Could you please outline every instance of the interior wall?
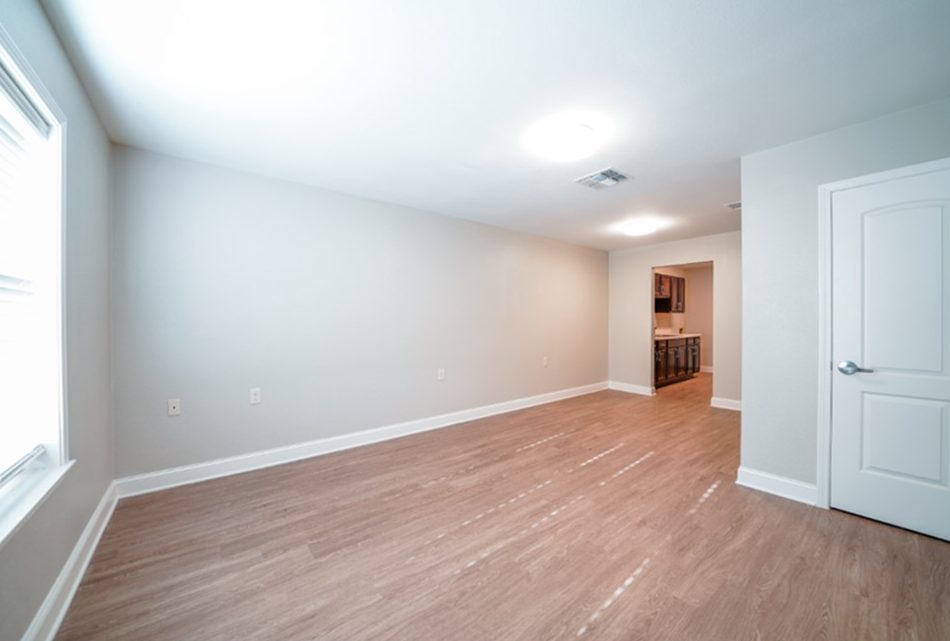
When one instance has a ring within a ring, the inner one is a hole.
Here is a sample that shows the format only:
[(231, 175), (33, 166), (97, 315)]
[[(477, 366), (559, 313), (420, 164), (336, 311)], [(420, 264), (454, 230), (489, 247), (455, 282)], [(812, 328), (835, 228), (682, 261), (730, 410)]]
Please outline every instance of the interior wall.
[[(115, 257), (114, 262), (115, 410), (117, 465), (120, 477), (324, 438), (607, 380), (607, 253), (429, 213), (185, 161), (125, 147), (114, 148)], [(181, 417), (166, 416), (168, 398), (181, 398)], [(249, 387), (262, 387), (263, 404), (249, 406)], [(437, 367), (446, 369), (445, 381), (437, 381)]]
[(648, 246), (610, 253), (609, 314), (609, 373), (611, 381), (648, 388), (652, 386), (653, 362), (653, 266), (676, 265), (713, 261), (714, 299), (713, 319), (716, 329), (713, 339), (714, 362), (713, 397), (737, 401), (741, 399), (741, 344), (742, 320), (740, 316), (742, 288), (741, 232), (727, 233)]
[(712, 367), (714, 348), (713, 305), (713, 266), (691, 267), (686, 269), (686, 302), (684, 326), (686, 332), (701, 334), (701, 346), (700, 361), (702, 367)]
[(41, 9), (34, 0), (8, 0), (0, 3), (0, 23), (67, 117), (66, 141), (65, 205), (66, 297), (65, 310), (68, 453), (76, 462), (61, 483), (30, 516), (0, 550), (0, 639), (18, 640), (24, 633), (54, 582), (89, 519), (114, 476), (110, 407), (109, 278), (110, 233), (109, 210), (109, 145), (103, 129)]
[(950, 100), (944, 100), (755, 154), (742, 157), (743, 297), (743, 402), (741, 458), (742, 466), (809, 483), (816, 482), (818, 356), (818, 185), (950, 156)]

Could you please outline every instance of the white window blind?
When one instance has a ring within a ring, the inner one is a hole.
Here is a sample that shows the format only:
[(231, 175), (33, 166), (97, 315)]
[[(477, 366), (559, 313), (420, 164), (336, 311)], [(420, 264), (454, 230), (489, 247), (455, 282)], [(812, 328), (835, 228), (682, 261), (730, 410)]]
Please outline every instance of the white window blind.
[(16, 74), (0, 60), (0, 486), (16, 477), (18, 472), (33, 463), (57, 464), (61, 462), (61, 411), (62, 383), (61, 282), (60, 146), (56, 140), (58, 133)]

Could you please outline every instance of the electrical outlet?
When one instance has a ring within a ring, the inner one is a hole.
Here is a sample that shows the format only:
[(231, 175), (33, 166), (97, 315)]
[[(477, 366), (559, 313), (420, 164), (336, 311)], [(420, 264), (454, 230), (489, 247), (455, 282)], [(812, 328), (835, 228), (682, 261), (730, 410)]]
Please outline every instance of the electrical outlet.
[(441, 381), (445, 380), (446, 376), (446, 373), (444, 368), (438, 368), (437, 371), (437, 380)]
[(167, 404), (167, 412), (168, 416), (179, 416), (181, 413), (181, 403), (180, 399), (168, 399)]
[(261, 389), (262, 388), (256, 387), (249, 389), (249, 402), (253, 405), (260, 404), (262, 400)]
[(542, 361), (543, 367), (548, 367), (549, 363), (549, 359), (547, 355), (544, 355)]

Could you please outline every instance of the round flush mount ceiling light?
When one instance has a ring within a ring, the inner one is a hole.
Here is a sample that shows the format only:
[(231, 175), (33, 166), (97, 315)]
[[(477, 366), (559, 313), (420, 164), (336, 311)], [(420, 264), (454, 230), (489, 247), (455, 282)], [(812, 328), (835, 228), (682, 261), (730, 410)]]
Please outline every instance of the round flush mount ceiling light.
[(655, 217), (640, 217), (634, 219), (628, 220), (618, 225), (619, 231), (625, 235), (632, 237), (650, 235), (665, 226), (664, 221)]
[(569, 162), (589, 157), (604, 146), (609, 141), (614, 129), (612, 123), (600, 113), (574, 110), (561, 112), (547, 116), (533, 123), (522, 135), (522, 145), (529, 153), (545, 160), (556, 162)]

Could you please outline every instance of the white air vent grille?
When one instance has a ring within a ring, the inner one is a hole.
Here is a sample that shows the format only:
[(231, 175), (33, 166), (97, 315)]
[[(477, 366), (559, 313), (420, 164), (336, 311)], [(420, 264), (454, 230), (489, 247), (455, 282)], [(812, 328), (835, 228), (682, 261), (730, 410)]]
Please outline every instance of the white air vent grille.
[(575, 180), (576, 183), (595, 189), (605, 189), (616, 185), (619, 183), (628, 179), (628, 177), (612, 168), (607, 168), (582, 177)]

